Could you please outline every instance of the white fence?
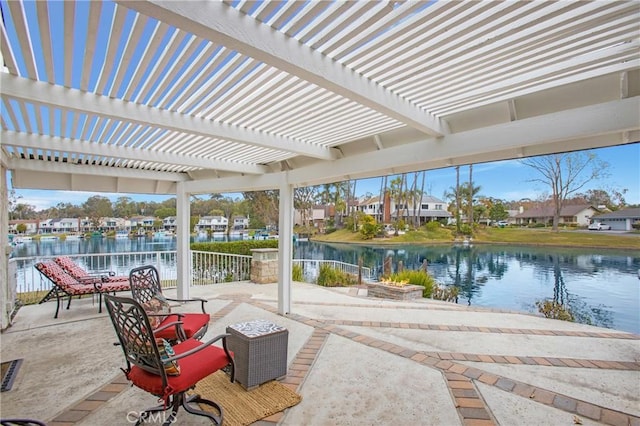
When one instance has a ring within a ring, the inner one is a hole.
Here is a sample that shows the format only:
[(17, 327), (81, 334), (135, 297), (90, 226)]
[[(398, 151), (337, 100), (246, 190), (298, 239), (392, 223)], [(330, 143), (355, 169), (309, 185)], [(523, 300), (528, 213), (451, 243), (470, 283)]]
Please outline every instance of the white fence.
[[(138, 252), (68, 255), (74, 262), (91, 274), (97, 274), (109, 271), (116, 275), (128, 275), (132, 268), (144, 265), (154, 265), (158, 270), (163, 288), (177, 287), (176, 251), (155, 251), (153, 252)], [(250, 278), (252, 256), (196, 251), (191, 251), (191, 285), (200, 285), (249, 280)], [(9, 262), (11, 271), (15, 271), (17, 294), (39, 291), (49, 291), (52, 286), (51, 282), (36, 270), (34, 266), (37, 262), (53, 260), (56, 256), (37, 256), (35, 257), (11, 258)], [(294, 264), (302, 265), (305, 281), (313, 283), (317, 277), (321, 264), (328, 264), (332, 267), (353, 275), (358, 276), (358, 265), (329, 260), (319, 260), (293, 259)], [(366, 267), (362, 267), (362, 280), (372, 280), (371, 269)]]
[[(320, 269), (320, 265), (328, 265), (333, 268), (358, 277), (359, 266), (357, 265), (331, 260), (320, 260), (298, 259), (293, 259), (293, 265), (301, 265), (303, 270), (303, 275), (306, 282), (315, 283)], [(373, 279), (371, 268), (366, 267), (362, 267), (362, 279), (366, 281), (370, 281)]]
[(192, 284), (199, 285), (213, 284), (223, 282), (243, 281), (250, 279), (251, 263), (252, 256), (244, 255), (237, 255), (199, 251), (192, 251), (192, 263), (191, 274)]
[[(139, 252), (67, 255), (71, 259), (90, 274), (99, 274), (109, 271), (114, 274), (128, 276), (130, 270), (136, 267), (146, 265), (154, 265), (158, 270), (163, 288), (175, 287), (177, 283), (176, 251), (155, 251), (153, 252)], [(192, 259), (192, 285), (202, 285), (220, 282), (245, 280), (249, 279), (251, 256), (243, 256), (231, 254), (200, 252), (193, 252)], [(38, 291), (47, 291), (51, 289), (52, 283), (35, 269), (34, 265), (39, 262), (52, 260), (57, 256), (39, 256), (33, 257), (13, 258), (9, 260), (11, 271), (15, 271), (16, 283), (16, 290), (17, 294)]]

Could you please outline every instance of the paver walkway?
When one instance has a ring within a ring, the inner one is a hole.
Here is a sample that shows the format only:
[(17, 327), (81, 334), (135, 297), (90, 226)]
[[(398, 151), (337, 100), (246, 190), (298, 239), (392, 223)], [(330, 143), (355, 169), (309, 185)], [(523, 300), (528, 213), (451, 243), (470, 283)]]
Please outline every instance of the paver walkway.
[[(361, 329), (385, 331), (389, 329), (420, 330), (441, 333), (461, 332), (469, 334), (470, 338), (478, 333), (497, 335), (518, 335), (526, 337), (537, 337), (541, 336), (591, 338), (600, 339), (604, 342), (626, 340), (638, 342), (640, 337), (632, 334), (615, 332), (528, 328), (492, 327), (415, 322), (379, 321), (327, 318), (315, 318), (299, 314), (290, 314), (287, 318), (313, 328), (313, 332), (290, 363), (288, 373), (282, 382), (305, 396), (305, 381), (328, 338), (332, 335), (347, 339), (352, 342), (408, 360), (439, 372), (446, 387), (461, 424), (468, 425), (497, 425), (499, 421), (490, 404), (486, 401), (480, 388), (486, 385), (516, 397), (574, 415), (573, 421), (579, 425), (588, 421), (612, 425), (640, 425), (640, 419), (637, 412), (627, 412), (590, 401), (575, 395), (565, 393), (494, 372), (488, 367), (495, 365), (528, 366), (539, 368), (574, 368), (577, 377), (582, 370), (598, 370), (636, 372), (640, 371), (640, 354), (632, 361), (621, 359), (616, 360), (578, 357), (523, 356), (503, 352), (493, 353), (476, 353), (433, 351), (423, 351), (355, 331)], [(49, 423), (50, 426), (70, 426), (80, 424), (90, 413), (103, 406), (128, 387), (121, 373), (107, 384), (85, 399), (70, 406)], [(223, 294), (218, 297), (231, 302), (211, 315), (214, 321), (220, 321), (244, 303), (276, 315), (276, 309), (271, 299), (252, 298), (247, 294)], [(358, 303), (356, 298), (350, 303), (335, 303), (307, 301), (297, 303), (308, 307), (339, 306), (347, 315), (350, 309), (372, 309), (371, 303)], [(281, 412), (260, 422), (265, 425), (281, 422), (287, 423), (285, 413)], [(379, 310), (398, 310), (398, 306), (374, 306)], [(402, 306), (404, 310), (424, 310), (425, 306)]]

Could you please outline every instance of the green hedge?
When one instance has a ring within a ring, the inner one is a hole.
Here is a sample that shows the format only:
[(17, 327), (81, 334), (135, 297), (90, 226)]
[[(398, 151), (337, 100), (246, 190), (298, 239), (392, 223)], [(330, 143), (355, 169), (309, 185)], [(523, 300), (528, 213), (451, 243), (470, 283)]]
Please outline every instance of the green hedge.
[(244, 241), (218, 242), (207, 242), (191, 243), (191, 250), (209, 252), (225, 253), (243, 255), (251, 255), (251, 249), (274, 248), (278, 248), (278, 240), (248, 240)]

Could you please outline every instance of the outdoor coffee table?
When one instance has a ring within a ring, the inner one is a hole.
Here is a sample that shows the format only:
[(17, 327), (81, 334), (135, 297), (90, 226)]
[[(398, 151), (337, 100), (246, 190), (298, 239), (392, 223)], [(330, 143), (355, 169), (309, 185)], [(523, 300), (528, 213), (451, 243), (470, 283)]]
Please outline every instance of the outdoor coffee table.
[(233, 351), (235, 363), (235, 378), (245, 389), (250, 390), (268, 381), (285, 377), (287, 368), (288, 330), (268, 321), (259, 319), (228, 326), (225, 331), (231, 335), (227, 340), (229, 350)]

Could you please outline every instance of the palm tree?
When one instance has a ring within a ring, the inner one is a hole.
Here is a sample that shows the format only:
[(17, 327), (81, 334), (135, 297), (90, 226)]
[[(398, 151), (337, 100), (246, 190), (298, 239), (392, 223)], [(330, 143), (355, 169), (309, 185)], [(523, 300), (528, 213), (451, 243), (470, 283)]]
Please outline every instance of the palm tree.
[(478, 198), (481, 190), (481, 186), (470, 186), (468, 181), (460, 187), (460, 198), (467, 200), (462, 207), (462, 209), (468, 212), (468, 222), (471, 226), (473, 223), (473, 217), (474, 199)]
[(460, 166), (456, 166), (456, 185), (455, 190), (456, 212), (455, 211), (456, 218), (456, 230), (459, 235), (461, 231), (460, 214), (461, 205), (460, 194), (460, 169), (459, 171)]
[[(468, 191), (468, 220), (470, 225), (474, 224), (473, 223), (473, 191)], [(469, 163), (469, 177), (468, 186), (469, 188), (473, 188), (472, 172), (473, 165)]]

